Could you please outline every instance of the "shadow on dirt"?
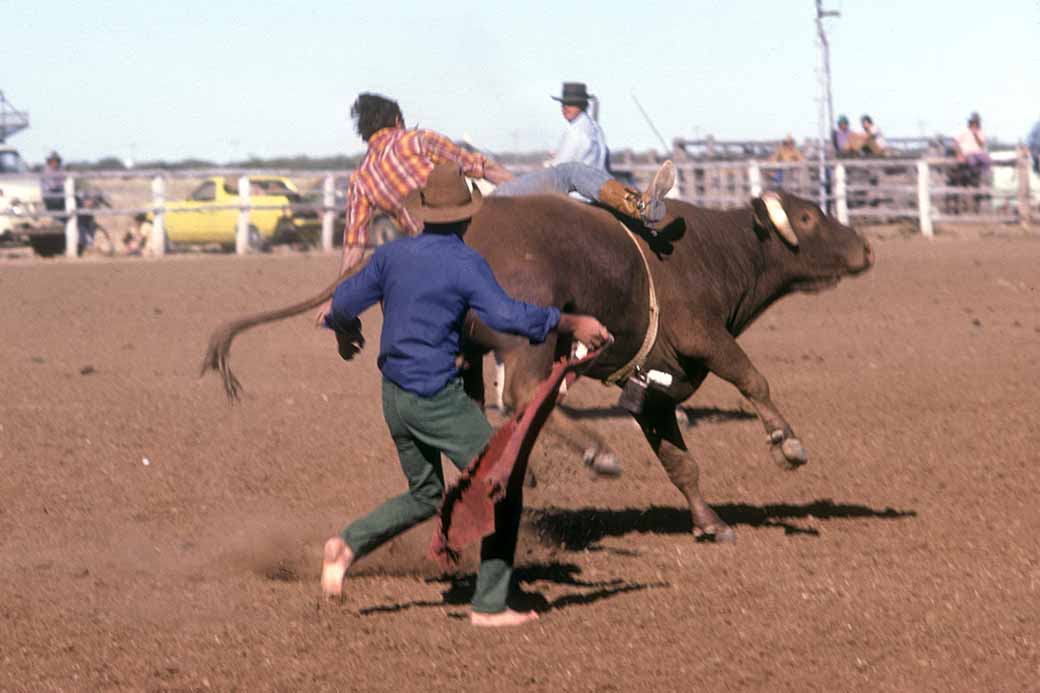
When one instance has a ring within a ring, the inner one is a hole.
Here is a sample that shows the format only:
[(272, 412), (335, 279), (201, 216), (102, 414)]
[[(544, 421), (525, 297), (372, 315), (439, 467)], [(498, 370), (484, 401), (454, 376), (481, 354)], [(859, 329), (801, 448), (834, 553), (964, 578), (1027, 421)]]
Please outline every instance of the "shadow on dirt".
[[(525, 518), (542, 542), (569, 550), (582, 550), (593, 548), (595, 543), (606, 537), (626, 535), (630, 533), (679, 534), (693, 533), (692, 518), (686, 508), (652, 506), (646, 509), (632, 509), (614, 510), (590, 508), (573, 510), (565, 509), (535, 509), (525, 512)], [(829, 499), (821, 499), (805, 504), (771, 504), (759, 506), (740, 503), (713, 505), (713, 509), (728, 525), (761, 528), (782, 527), (786, 534), (818, 536), (820, 532), (816, 528), (794, 525), (789, 520), (812, 518), (819, 520), (864, 518), (889, 520), (912, 518), (918, 516), (915, 510), (876, 509), (854, 503), (836, 503)]]
[[(666, 587), (670, 584), (665, 582), (643, 583), (631, 583), (621, 579), (598, 581), (586, 581), (579, 578), (581, 571), (578, 565), (552, 562), (532, 564), (516, 568), (515, 577), (518, 585), (531, 585), (546, 582), (578, 589), (550, 599), (535, 591), (521, 588), (509, 601), (509, 607), (520, 611), (533, 610), (543, 613), (575, 606), (587, 605), (625, 593)], [(461, 574), (446, 574), (426, 579), (426, 584), (441, 583), (446, 585), (442, 601), (423, 600), (367, 607), (359, 610), (359, 615), (398, 612), (414, 608), (469, 605), (475, 589), (476, 577), (473, 573)], [(462, 618), (463, 614), (451, 614), (452, 617)]]
[[(692, 428), (702, 423), (720, 423), (732, 421), (754, 420), (757, 416), (752, 412), (739, 409), (721, 409), (713, 407), (697, 407), (679, 406), (678, 410), (685, 414), (687, 421), (687, 428)], [(628, 412), (618, 406), (604, 407), (579, 408), (560, 403), (557, 408), (570, 418), (577, 420), (596, 420), (620, 418), (632, 418)]]

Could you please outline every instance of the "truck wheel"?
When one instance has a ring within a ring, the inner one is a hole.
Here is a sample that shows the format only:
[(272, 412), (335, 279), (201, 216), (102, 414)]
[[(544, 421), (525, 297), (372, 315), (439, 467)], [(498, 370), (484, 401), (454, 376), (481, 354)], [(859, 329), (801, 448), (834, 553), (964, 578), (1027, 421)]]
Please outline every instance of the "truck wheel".
[(35, 253), (43, 257), (49, 257), (62, 254), (65, 252), (66, 241), (64, 236), (39, 236), (29, 238), (29, 243)]
[(256, 252), (265, 252), (269, 250), (270, 244), (260, 233), (256, 226), (250, 225), (248, 232), (248, 244), (251, 251)]

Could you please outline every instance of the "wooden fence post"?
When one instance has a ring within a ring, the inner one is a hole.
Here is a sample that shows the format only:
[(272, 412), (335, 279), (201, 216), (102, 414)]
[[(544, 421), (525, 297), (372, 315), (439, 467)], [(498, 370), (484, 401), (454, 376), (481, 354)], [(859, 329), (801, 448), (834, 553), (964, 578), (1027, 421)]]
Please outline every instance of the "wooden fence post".
[(834, 171), (835, 181), (834, 194), (836, 215), (839, 222), (846, 225), (849, 225), (849, 217), (847, 199), (846, 176), (846, 170), (843, 164), (839, 163), (835, 167)]
[(917, 179), (918, 197), (918, 206), (920, 229), (923, 236), (927, 238), (932, 238), (934, 234), (931, 209), (930, 184), (930, 172), (928, 162), (920, 159), (917, 163), (918, 181)]
[(749, 193), (752, 198), (759, 197), (762, 193), (761, 171), (759, 164), (755, 159), (749, 162), (748, 171)]
[(65, 254), (66, 257), (75, 258), (78, 254), (78, 247), (80, 238), (78, 225), (76, 196), (75, 195), (75, 180), (71, 175), (64, 180), (65, 211), (67, 215), (67, 219), (65, 227), (65, 237), (66, 241)]
[(324, 180), (323, 187), (323, 209), (321, 239), (321, 246), (324, 252), (331, 252), (333, 249), (333, 238), (335, 219), (335, 197), (334, 176), (331, 174), (327, 174)]
[(1030, 189), (1031, 157), (1029, 150), (1024, 148), (1020, 148), (1017, 159), (1017, 197), (1018, 217), (1021, 225), (1028, 228), (1031, 222), (1031, 193)]
[(245, 254), (249, 251), (250, 244), (249, 231), (250, 203), (250, 184), (248, 176), (241, 176), (238, 180), (238, 188), (240, 208), (238, 217), (236, 233), (236, 253), (240, 255)]
[(165, 180), (160, 174), (152, 179), (153, 209), (153, 222), (149, 242), (151, 255), (164, 256), (166, 248), (165, 215), (166, 215), (165, 200), (166, 195), (165, 186)]
[[(803, 162), (794, 170), (797, 171), (796, 176), (797, 180), (794, 192), (798, 195), (803, 196), (807, 196), (811, 195), (810, 180), (810, 166), (809, 162)], [(824, 209), (826, 212), (827, 205)]]

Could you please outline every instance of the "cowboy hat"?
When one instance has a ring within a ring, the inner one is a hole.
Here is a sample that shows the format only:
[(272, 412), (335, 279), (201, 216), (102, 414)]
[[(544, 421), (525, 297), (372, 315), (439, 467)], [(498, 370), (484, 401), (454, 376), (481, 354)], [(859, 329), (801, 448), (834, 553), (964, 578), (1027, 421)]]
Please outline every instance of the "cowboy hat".
[(585, 106), (593, 96), (587, 93), (587, 89), (585, 83), (569, 82), (564, 82), (562, 86), (562, 93), (560, 97), (555, 96), (551, 96), (551, 98), (560, 102), (565, 105), (581, 106)]
[(483, 203), (483, 198), (478, 188), (471, 191), (460, 167), (452, 162), (436, 165), (429, 175), (424, 187), (413, 191), (405, 198), (403, 205), (409, 216), (417, 222), (446, 223), (461, 221), (470, 218), (479, 210)]

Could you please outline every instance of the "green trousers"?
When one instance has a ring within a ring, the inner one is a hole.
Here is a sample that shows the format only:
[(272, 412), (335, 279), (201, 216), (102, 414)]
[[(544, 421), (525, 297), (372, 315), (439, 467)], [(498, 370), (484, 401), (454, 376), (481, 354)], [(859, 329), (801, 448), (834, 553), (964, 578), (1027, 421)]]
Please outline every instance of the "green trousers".
[[(458, 469), (464, 469), (487, 443), (493, 432), (481, 409), (465, 394), (461, 379), (454, 379), (438, 393), (430, 397), (422, 397), (406, 391), (384, 377), (382, 385), (382, 396), (384, 415), (399, 456), (401, 466), (408, 483), (408, 491), (387, 501), (367, 515), (353, 522), (344, 529), (341, 536), (357, 557), (363, 556), (402, 532), (433, 516), (440, 506), (445, 488), (440, 454), (446, 455)], [(518, 495), (496, 505), (496, 532), (484, 539), (481, 548), (481, 560), (472, 607), (475, 612), (496, 613), (504, 611), (512, 580), (513, 564), (522, 507), (522, 496)]]

